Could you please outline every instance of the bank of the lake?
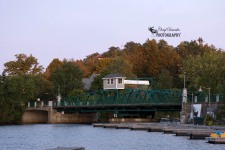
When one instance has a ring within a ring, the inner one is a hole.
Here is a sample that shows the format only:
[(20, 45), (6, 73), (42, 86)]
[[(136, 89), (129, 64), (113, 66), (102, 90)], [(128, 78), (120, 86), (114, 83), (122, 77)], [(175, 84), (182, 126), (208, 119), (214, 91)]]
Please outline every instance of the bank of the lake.
[(35, 125), (22, 125), (0, 126), (0, 144), (2, 150), (12, 150), (10, 149), (23, 150), (30, 149), (37, 150), (41, 150), (58, 147), (83, 147), (87, 150), (147, 150), (151, 149), (158, 150), (169, 150), (174, 149), (187, 150), (191, 149), (206, 150), (213, 150), (211, 149), (223, 150), (225, 145), (219, 145), (209, 144), (204, 140), (189, 140), (187, 136), (178, 137), (171, 134), (164, 134), (160, 132), (133, 131), (126, 129), (120, 130), (109, 128), (95, 128), (91, 125), (65, 124), (37, 124)]

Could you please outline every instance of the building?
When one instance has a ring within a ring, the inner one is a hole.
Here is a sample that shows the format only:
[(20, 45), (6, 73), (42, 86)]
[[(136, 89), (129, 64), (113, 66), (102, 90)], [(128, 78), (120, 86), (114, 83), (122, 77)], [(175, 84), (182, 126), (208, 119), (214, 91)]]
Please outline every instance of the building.
[(109, 74), (103, 78), (102, 77), (103, 81), (103, 88), (104, 90), (113, 89), (125, 89), (125, 85), (127, 84), (132, 85), (144, 85), (149, 86), (150, 84), (148, 80), (137, 80), (139, 79), (133, 80), (126, 80), (125, 81), (126, 77), (118, 73), (116, 74)]
[(116, 74), (109, 74), (103, 78), (102, 77), (103, 81), (103, 88), (104, 90), (109, 89), (124, 89), (125, 87), (124, 81), (126, 78), (126, 77), (118, 73)]

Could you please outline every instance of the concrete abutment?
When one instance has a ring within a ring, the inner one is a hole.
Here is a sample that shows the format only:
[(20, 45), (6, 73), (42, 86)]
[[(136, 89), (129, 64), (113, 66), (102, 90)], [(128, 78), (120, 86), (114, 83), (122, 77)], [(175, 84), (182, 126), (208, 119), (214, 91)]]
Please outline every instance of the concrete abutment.
[(93, 123), (98, 121), (98, 118), (96, 113), (82, 113), (66, 114), (58, 112), (54, 109), (51, 107), (47, 108), (49, 109), (44, 108), (46, 109), (40, 108), (39, 110), (38, 108), (32, 109), (27, 109), (24, 113), (22, 117), (22, 123), (26, 124), (27, 123), (47, 123), (51, 124), (72, 123)]

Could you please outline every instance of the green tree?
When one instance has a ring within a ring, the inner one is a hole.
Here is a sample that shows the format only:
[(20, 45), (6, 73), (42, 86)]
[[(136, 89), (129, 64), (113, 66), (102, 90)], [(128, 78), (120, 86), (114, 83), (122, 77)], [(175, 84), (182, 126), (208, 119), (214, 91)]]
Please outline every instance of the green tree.
[(34, 57), (32, 55), (28, 56), (24, 54), (18, 54), (16, 55), (15, 55), (17, 60), (15, 61), (10, 61), (4, 64), (5, 67), (4, 72), (5, 74), (15, 76), (13, 75), (18, 75), (27, 74), (36, 75), (41, 73), (43, 69), (43, 67), (39, 65), (38, 60)]
[(47, 79), (42, 75), (38, 75), (40, 76), (35, 76), (34, 80), (35, 84), (36, 90), (35, 98), (40, 98), (42, 100), (53, 100), (55, 99), (57, 95), (54, 92), (54, 86), (53, 82)]
[(1, 84), (3, 93), (1, 97), (1, 100), (0, 105), (4, 106), (0, 110), (0, 122), (3, 123), (17, 123), (21, 121), (21, 117), (23, 112), (25, 108), (25, 104), (27, 101), (35, 99), (36, 93), (38, 91), (36, 86), (35, 85), (35, 76), (29, 75), (17, 75), (13, 76), (8, 76), (4, 77), (4, 81), (3, 79)]
[[(83, 86), (82, 79), (83, 75), (82, 72), (78, 66), (73, 63), (75, 62), (69, 61), (64, 61), (62, 67), (58, 69), (57, 69), (53, 72), (51, 76), (51, 80), (53, 81), (55, 89), (55, 91), (57, 91), (58, 87), (60, 88), (60, 93), (61, 91), (62, 96), (68, 96), (72, 91), (77, 90), (83, 90)], [(58, 92), (54, 92), (56, 93)]]
[(157, 86), (159, 89), (171, 89), (173, 86), (173, 77), (168, 70), (163, 69), (163, 71), (162, 69), (158, 77)]
[(111, 73), (109, 70), (102, 70), (104, 71), (100, 72), (100, 74), (94, 78), (93, 82), (91, 84), (91, 88), (89, 88), (93, 91), (96, 91), (104, 89), (103, 88), (103, 79), (102, 78)]
[(210, 87), (212, 92), (216, 93), (220, 93), (222, 89), (221, 88), (223, 84), (224, 77), (225, 71), (225, 53), (223, 52), (209, 52), (211, 53), (206, 53), (202, 56), (199, 55), (195, 57), (191, 57), (189, 58), (184, 62), (186, 71), (187, 80), (190, 84), (189, 83), (189, 87), (196, 90), (197, 89), (201, 86)]
[(123, 57), (119, 56), (120, 57), (117, 57), (113, 60), (112, 60), (108, 66), (106, 66), (105, 70), (108, 70), (108, 72), (113, 73), (118, 73), (122, 74), (127, 77), (133, 78), (137, 76), (134, 74), (133, 74), (132, 70), (133, 66), (132, 65), (129, 61), (130, 60), (128, 60)]

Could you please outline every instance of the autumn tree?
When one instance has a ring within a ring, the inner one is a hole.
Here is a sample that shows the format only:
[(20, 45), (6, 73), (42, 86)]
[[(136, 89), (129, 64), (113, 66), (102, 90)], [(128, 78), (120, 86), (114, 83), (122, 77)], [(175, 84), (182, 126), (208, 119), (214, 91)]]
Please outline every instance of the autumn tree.
[(57, 58), (56, 58), (54, 59), (53, 60), (48, 66), (46, 69), (45, 73), (44, 74), (47, 80), (48, 79), (49, 80), (52, 73), (57, 69), (61, 68), (63, 64), (64, 63)]
[(108, 66), (114, 59), (113, 58), (109, 58), (105, 57), (107, 58), (102, 58), (97, 61), (95, 67), (94, 72), (98, 74)]
[(90, 77), (88, 76), (92, 73), (91, 72), (87, 66), (85, 65), (84, 61), (80, 60), (76, 60), (74, 63), (80, 68), (83, 73), (83, 77)]
[(92, 54), (87, 56), (83, 61), (85, 65), (88, 69), (90, 74), (87, 76), (90, 76), (93, 72), (94, 74), (96, 62), (98, 61), (97, 55), (98, 57), (99, 53), (94, 53)]
[(112, 47), (114, 46), (110, 47), (108, 51), (107, 51), (102, 54), (104, 57), (111, 58), (115, 58), (119, 56), (121, 56), (122, 52), (119, 47)]
[(5, 67), (4, 72), (7, 75), (12, 75), (10, 76), (26, 74), (36, 75), (41, 73), (43, 69), (43, 67), (39, 65), (38, 60), (34, 57), (32, 55), (28, 56), (25, 54), (19, 54), (15, 55), (16, 59), (18, 60), (14, 61), (10, 61), (4, 64)]

